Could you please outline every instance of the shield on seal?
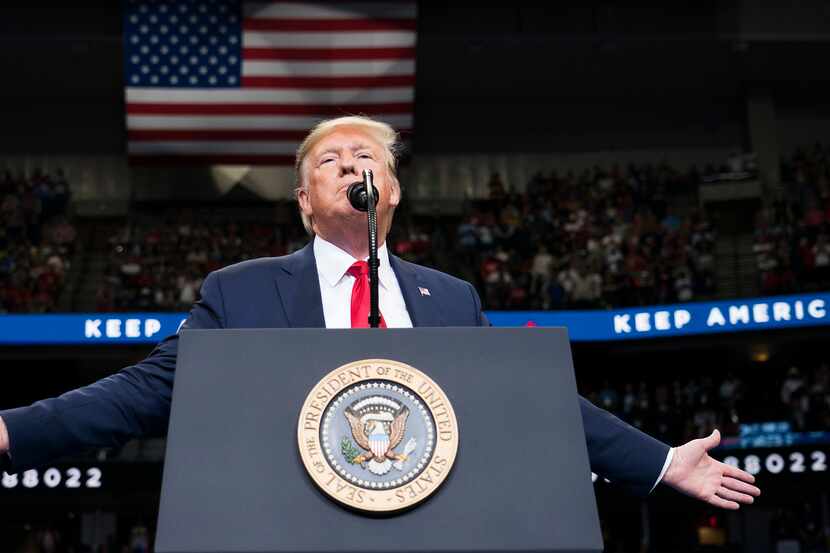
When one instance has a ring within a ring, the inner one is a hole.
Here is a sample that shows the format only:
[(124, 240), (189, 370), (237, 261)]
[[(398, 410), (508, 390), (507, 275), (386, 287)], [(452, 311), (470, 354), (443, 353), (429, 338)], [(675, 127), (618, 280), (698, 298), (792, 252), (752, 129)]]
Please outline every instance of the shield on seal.
[(380, 421), (372, 421), (374, 428), (368, 436), (372, 452), (377, 459), (384, 459), (389, 448), (390, 442), (389, 436), (386, 432), (385, 425)]

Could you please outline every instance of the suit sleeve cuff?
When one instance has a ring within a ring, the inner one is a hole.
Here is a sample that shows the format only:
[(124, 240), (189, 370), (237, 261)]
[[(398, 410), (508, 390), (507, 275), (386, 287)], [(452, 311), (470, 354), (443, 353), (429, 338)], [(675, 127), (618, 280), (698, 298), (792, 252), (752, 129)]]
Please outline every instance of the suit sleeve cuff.
[(662, 480), (667, 470), (670, 465), (674, 455), (675, 448), (670, 448), (665, 461), (662, 469), (657, 479), (652, 487), (650, 491), (653, 491), (656, 487)]

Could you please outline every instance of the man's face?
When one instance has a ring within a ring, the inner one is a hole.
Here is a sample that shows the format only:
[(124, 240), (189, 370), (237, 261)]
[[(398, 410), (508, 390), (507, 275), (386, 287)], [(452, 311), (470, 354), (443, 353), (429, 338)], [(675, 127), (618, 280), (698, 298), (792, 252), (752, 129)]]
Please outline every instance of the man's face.
[(306, 189), (299, 192), (298, 197), (301, 208), (306, 215), (312, 217), (315, 232), (327, 240), (335, 239), (345, 233), (358, 233), (366, 234), (366, 214), (355, 210), (351, 205), (347, 196), (347, 189), (353, 182), (362, 181), (362, 171), (369, 168), (373, 173), (374, 181), (380, 196), (377, 206), (379, 241), (388, 229), (392, 210), (397, 206), (400, 199), (399, 187), (387, 168), (384, 148), (359, 127), (343, 126), (326, 135), (311, 151), (305, 160)]

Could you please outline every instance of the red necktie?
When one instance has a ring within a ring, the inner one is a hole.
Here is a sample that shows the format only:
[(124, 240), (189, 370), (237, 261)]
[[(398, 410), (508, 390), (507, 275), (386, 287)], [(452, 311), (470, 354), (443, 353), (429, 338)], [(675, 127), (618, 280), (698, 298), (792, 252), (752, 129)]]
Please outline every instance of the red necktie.
[[(352, 289), (351, 302), (351, 324), (352, 328), (369, 328), (368, 319), (370, 308), (369, 268), (367, 261), (357, 261), (348, 269), (347, 273), (354, 277), (355, 281)], [(386, 328), (386, 324), (381, 313), (380, 317), (379, 328)]]

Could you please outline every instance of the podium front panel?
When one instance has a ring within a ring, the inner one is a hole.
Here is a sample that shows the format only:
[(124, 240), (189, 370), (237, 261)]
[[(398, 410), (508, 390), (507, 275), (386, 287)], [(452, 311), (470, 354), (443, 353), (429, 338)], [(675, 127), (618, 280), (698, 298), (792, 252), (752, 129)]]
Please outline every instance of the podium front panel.
[[(156, 545), (157, 552), (335, 552), (600, 551), (602, 545), (569, 344), (564, 329), (419, 328), (411, 329), (279, 329), (185, 330), (181, 334)], [(327, 373), (349, 362), (380, 358), (406, 363), (429, 375), (448, 394), (458, 421), (459, 447), (455, 464), (443, 485), (424, 502), (402, 513), (369, 515), (349, 510), (331, 500), (314, 485), (301, 461), (297, 443), (297, 424), (305, 397)]]

